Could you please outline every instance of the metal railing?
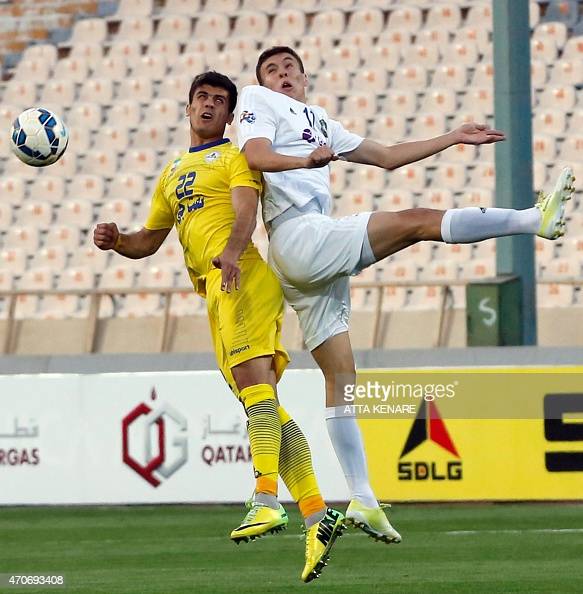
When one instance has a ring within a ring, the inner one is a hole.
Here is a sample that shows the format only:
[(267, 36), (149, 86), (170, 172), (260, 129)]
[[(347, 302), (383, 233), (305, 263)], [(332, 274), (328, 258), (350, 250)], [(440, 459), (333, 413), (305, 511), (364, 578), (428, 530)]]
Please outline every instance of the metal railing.
[[(90, 301), (83, 353), (96, 353), (96, 338), (100, 307), (103, 297), (110, 297), (145, 294), (154, 294), (164, 297), (163, 321), (159, 352), (168, 352), (170, 344), (171, 297), (175, 294), (189, 293), (189, 289), (181, 287), (142, 288), (118, 289), (24, 290), (0, 291), (0, 299), (8, 299), (7, 329), (2, 350), (3, 354), (11, 354), (15, 339), (16, 320), (15, 315), (18, 296), (68, 296), (89, 297)], [(438, 332), (434, 346), (444, 346), (445, 324), (448, 300), (452, 295), (451, 287), (465, 286), (477, 279), (465, 280), (440, 280), (379, 282), (375, 281), (360, 282), (356, 281), (351, 283), (351, 289), (376, 291), (376, 299), (373, 311), (374, 318), (371, 348), (378, 348), (382, 345), (381, 324), (385, 288), (439, 287), (441, 294), (438, 315)], [(538, 280), (537, 284), (583, 286), (583, 278), (561, 279), (552, 279)]]

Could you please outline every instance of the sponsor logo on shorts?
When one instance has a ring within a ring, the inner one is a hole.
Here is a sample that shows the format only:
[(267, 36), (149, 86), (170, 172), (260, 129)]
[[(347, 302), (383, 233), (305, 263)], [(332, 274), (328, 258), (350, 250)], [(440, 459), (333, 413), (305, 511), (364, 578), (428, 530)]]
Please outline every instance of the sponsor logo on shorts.
[(248, 343), (247, 345), (233, 349), (229, 352), (230, 356), (232, 356), (239, 353), (250, 349), (250, 345)]

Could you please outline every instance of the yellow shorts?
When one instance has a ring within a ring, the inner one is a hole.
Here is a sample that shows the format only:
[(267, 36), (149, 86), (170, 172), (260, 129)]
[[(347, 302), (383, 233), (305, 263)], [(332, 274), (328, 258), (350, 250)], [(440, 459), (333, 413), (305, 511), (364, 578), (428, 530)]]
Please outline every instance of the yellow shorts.
[(284, 302), (282, 290), (276, 277), (266, 262), (258, 258), (240, 260), (241, 275), (240, 289), (227, 293), (221, 290), (221, 270), (212, 270), (206, 277), (206, 296), (210, 327), (219, 368), (234, 393), (238, 393), (231, 371), (232, 367), (254, 358), (272, 355), (274, 359), (274, 366), (278, 382), (289, 361), (289, 355), (281, 343)]

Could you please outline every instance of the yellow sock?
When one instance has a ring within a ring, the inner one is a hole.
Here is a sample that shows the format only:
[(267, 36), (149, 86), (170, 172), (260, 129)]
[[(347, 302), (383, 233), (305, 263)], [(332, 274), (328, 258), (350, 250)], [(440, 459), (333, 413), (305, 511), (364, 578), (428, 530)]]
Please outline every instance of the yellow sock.
[(282, 406), (277, 408), (281, 425), (281, 443), (279, 465), (279, 470), (283, 480), (295, 501), (297, 501), (303, 517), (305, 518), (319, 511), (326, 509), (326, 505), (321, 495), (313, 468), (311, 454), (307, 440), (299, 427)]
[(265, 384), (259, 384), (242, 389), (239, 395), (248, 416), (248, 431), (256, 481), (256, 492), (277, 496), (277, 484), (279, 469), (279, 460), (281, 440), (281, 427), (277, 410), (277, 404), (272, 386)]

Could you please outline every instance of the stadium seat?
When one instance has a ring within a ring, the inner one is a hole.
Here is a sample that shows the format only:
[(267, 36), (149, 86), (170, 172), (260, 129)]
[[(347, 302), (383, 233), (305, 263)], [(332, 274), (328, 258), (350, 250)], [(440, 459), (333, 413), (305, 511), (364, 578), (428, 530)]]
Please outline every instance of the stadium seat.
[(346, 24), (346, 18), (344, 13), (339, 10), (324, 10), (318, 12), (313, 19), (310, 31), (311, 36), (323, 34), (329, 36), (339, 36), (344, 33)]
[(169, 139), (169, 134), (168, 125), (160, 123), (143, 123), (132, 136), (132, 146), (136, 148), (150, 148), (155, 149), (167, 146)]
[(377, 204), (377, 209), (383, 211), (397, 211), (409, 209), (413, 207), (413, 195), (411, 191), (407, 190), (389, 190), (385, 189), (382, 194)]
[(56, 246), (64, 246), (69, 252), (77, 249), (79, 245), (80, 231), (78, 227), (62, 224), (54, 224), (49, 228), (45, 237), (45, 247)]
[(96, 18), (90, 18), (88, 19), (83, 19), (76, 22), (73, 28), (72, 36), (70, 40), (71, 44), (82, 43), (97, 43), (101, 44), (106, 40), (107, 34), (107, 24), (104, 19)]
[(154, 149), (131, 149), (122, 157), (122, 169), (124, 172), (139, 173), (150, 176), (156, 167), (156, 157)]
[[(368, 191), (374, 194), (379, 194), (383, 193), (387, 184), (386, 176), (387, 172), (385, 170), (368, 166), (357, 166), (351, 175), (349, 188), (356, 191)], [(362, 209), (372, 210), (372, 202), (367, 202)]]
[(420, 8), (415, 6), (405, 6), (391, 11), (388, 18), (387, 28), (391, 30), (399, 30), (414, 33), (420, 29), (422, 24), (422, 12)]
[(115, 125), (117, 126), (103, 126), (100, 130), (98, 135), (96, 135), (95, 142), (93, 149), (99, 151), (109, 152), (113, 154), (124, 152), (127, 148), (129, 143), (128, 136), (129, 138), (128, 130), (126, 127)]
[(432, 86), (440, 88), (449, 88), (458, 90), (467, 89), (467, 71), (465, 66), (452, 63), (449, 64), (441, 64), (436, 67), (432, 82)]
[(339, 40), (340, 45), (354, 46), (357, 47), (362, 59), (367, 54), (371, 52), (374, 46), (373, 37), (369, 32), (365, 32), (357, 31), (343, 34)]
[(450, 188), (453, 190), (462, 190), (466, 185), (466, 166), (462, 163), (448, 163), (440, 162), (437, 163), (433, 172), (432, 184), (437, 188)]
[(446, 130), (445, 114), (438, 112), (433, 113), (421, 113), (417, 114), (411, 126), (410, 134), (413, 139), (424, 139), (444, 134)]
[(539, 283), (537, 286), (537, 305), (542, 308), (563, 307), (567, 307), (573, 305), (573, 289), (571, 286), (562, 284), (546, 284)]
[(351, 215), (361, 212), (373, 211), (373, 197), (371, 191), (367, 188), (363, 187), (359, 189), (348, 189), (341, 194), (338, 206), (338, 210), (335, 214), (336, 217), (341, 217)]
[(76, 126), (83, 127), (89, 129), (97, 129), (102, 123), (102, 109), (100, 104), (89, 102), (76, 102), (71, 107), (68, 113), (67, 122), (71, 127)]
[(468, 42), (474, 44), (476, 44), (479, 54), (483, 54), (491, 49), (491, 43), (488, 30), (482, 28), (471, 26), (464, 26), (455, 31), (454, 32), (454, 38), (453, 43), (464, 42)]
[(298, 10), (292, 9), (285, 9), (281, 10), (278, 10), (272, 21), (270, 33), (272, 35), (277, 35), (281, 34), (290, 35), (294, 37), (299, 37), (303, 36), (306, 30), (306, 18), (304, 13)]
[(7, 248), (19, 248), (30, 253), (38, 249), (40, 242), (40, 233), (39, 228), (31, 224), (15, 226), (8, 229), (4, 237), (4, 246)]
[(28, 107), (35, 104), (37, 99), (37, 86), (36, 79), (28, 80), (24, 80), (16, 78), (13, 78), (7, 82), (2, 99), (4, 103), (22, 107)]
[(459, 64), (468, 67), (475, 67), (479, 59), (479, 52), (477, 44), (474, 41), (458, 41), (454, 43), (448, 43), (442, 50), (442, 62), (446, 64), (451, 63)]
[(269, 28), (269, 21), (267, 16), (265, 13), (258, 11), (245, 11), (238, 14), (232, 33), (233, 38), (251, 38), (256, 40), (264, 37), (268, 34)]
[(352, 88), (358, 91), (363, 92), (381, 93), (385, 91), (388, 85), (388, 72), (383, 68), (368, 68), (366, 69), (358, 69), (352, 81)]
[(115, 16), (115, 17), (134, 16), (147, 16), (153, 13), (153, 0), (120, 0)]
[(52, 210), (52, 206), (50, 202), (44, 200), (40, 200), (35, 198), (36, 199), (30, 199), (23, 203), (20, 208), (16, 217), (16, 224), (24, 227), (30, 225), (44, 229), (48, 227), (52, 221), (53, 214)]
[(298, 48), (297, 52), (301, 59), (304, 66), (305, 70), (308, 74), (313, 73), (317, 73), (322, 65), (322, 59), (321, 54), (319, 48), (313, 46), (303, 48)]
[(173, 294), (171, 298), (170, 313), (171, 316), (178, 317), (188, 316), (200, 314), (206, 314), (205, 301), (191, 290)]
[(529, 5), (529, 23), (531, 30), (537, 26), (540, 21), (541, 13), (539, 4), (538, 0), (530, 0)]
[(153, 93), (153, 83), (151, 79), (143, 76), (139, 77), (131, 77), (120, 81), (116, 96), (118, 100), (129, 97), (142, 103), (147, 103), (152, 99)]
[(127, 295), (123, 303), (117, 312), (115, 317), (124, 318), (138, 318), (151, 316), (162, 315), (163, 309), (161, 302), (160, 295), (156, 293), (140, 293)]
[(560, 257), (551, 259), (544, 264), (542, 272), (542, 279), (573, 279), (581, 277), (582, 267), (582, 259)]
[(493, 190), (485, 188), (467, 187), (462, 192), (457, 201), (457, 205), (459, 208), (468, 207), (483, 207), (485, 208), (494, 206), (493, 199)]
[(391, 172), (388, 179), (389, 179), (390, 189), (408, 189), (414, 191), (422, 191), (426, 184), (426, 177), (425, 166), (418, 164), (414, 164), (412, 165), (408, 165)]
[(143, 57), (132, 66), (132, 77), (148, 79), (160, 81), (164, 79), (167, 71), (167, 65), (165, 57), (161, 55), (154, 55), (148, 54)]
[(134, 287), (135, 268), (128, 264), (113, 264), (108, 267), (102, 274), (98, 284), (100, 289), (128, 289)]
[(27, 179), (35, 178), (39, 173), (39, 168), (32, 167), (22, 162), (15, 155), (10, 155), (4, 162), (4, 174), (12, 177), (17, 176)]
[(531, 38), (539, 40), (552, 39), (555, 43), (556, 47), (559, 49), (563, 48), (567, 39), (568, 30), (566, 24), (561, 22), (544, 22), (538, 24), (534, 29)]
[(236, 50), (242, 53), (243, 61), (247, 62), (255, 57), (257, 53), (257, 41), (252, 37), (239, 36), (237, 37), (233, 36), (226, 40), (224, 47), (225, 52), (226, 51)]
[(330, 52), (325, 53), (323, 57), (325, 66), (335, 68), (343, 68), (347, 70), (354, 71), (359, 67), (361, 62), (360, 51), (356, 46), (344, 45), (335, 48)]
[(229, 36), (230, 30), (228, 16), (224, 14), (208, 12), (203, 12), (198, 15), (193, 34), (194, 38), (202, 38), (206, 37), (216, 39), (224, 39)]
[(459, 273), (459, 266), (458, 262), (443, 260), (438, 260), (438, 261), (427, 263), (420, 271), (419, 276), (419, 280), (430, 281), (428, 282), (443, 281), (452, 281), (457, 280)]
[(79, 83), (85, 81), (88, 75), (89, 69), (88, 65), (83, 58), (63, 58), (57, 62), (52, 76), (56, 79), (70, 80)]
[(567, 60), (580, 59), (583, 57), (583, 35), (576, 35), (569, 38), (565, 44), (562, 55), (562, 58)]
[(181, 51), (181, 45), (177, 40), (169, 39), (156, 39), (149, 44), (146, 54), (148, 56), (159, 56), (164, 58), (166, 64), (171, 65), (178, 59)]
[(230, 77), (236, 77), (244, 68), (244, 61), (245, 59), (242, 53), (238, 50), (231, 50), (227, 51), (223, 50), (223, 51), (209, 59), (208, 60), (209, 67)]
[(356, 114), (360, 117), (369, 118), (374, 118), (377, 112), (376, 98), (375, 94), (368, 92), (357, 92), (353, 91), (345, 100), (343, 104), (342, 111), (343, 115)]
[(349, 87), (349, 77), (347, 72), (342, 69), (326, 69), (319, 72), (314, 85), (314, 89), (318, 92), (324, 92), (343, 93), (347, 91)]
[(441, 153), (440, 161), (454, 163), (464, 163), (468, 164), (474, 162), (477, 158), (478, 151), (476, 146), (465, 144), (458, 144), (447, 149)]
[(453, 208), (454, 203), (452, 190), (458, 189), (452, 186), (439, 186), (439, 181), (448, 181), (450, 178), (446, 175), (444, 180), (441, 178), (436, 179), (435, 176), (433, 185), (421, 193), (417, 205), (419, 207), (443, 210)]
[(105, 123), (107, 126), (125, 128), (133, 128), (138, 127), (141, 117), (141, 113), (140, 104), (134, 99), (122, 99), (112, 103), (107, 113), (107, 118)]
[(85, 199), (81, 198), (79, 199), (70, 199), (64, 202), (58, 212), (57, 223), (67, 225), (78, 226), (81, 228), (89, 228), (93, 222), (93, 211), (91, 202)]
[(465, 26), (470, 26), (491, 31), (492, 29), (492, 9), (489, 2), (475, 2), (470, 6), (464, 22)]
[(67, 250), (62, 246), (51, 246), (42, 248), (34, 253), (30, 266), (32, 269), (39, 268), (48, 268), (56, 272), (64, 269), (67, 259)]
[(440, 28), (449, 31), (457, 30), (461, 23), (461, 12), (460, 7), (453, 3), (439, 4), (432, 6), (428, 11), (424, 26), (427, 28)]
[[(349, 114), (340, 118), (340, 122), (345, 129), (360, 136), (365, 137), (367, 133), (367, 123), (366, 118), (362, 115), (356, 115), (350, 116)], [(346, 111), (347, 114), (350, 112)]]
[(547, 134), (551, 136), (561, 136), (565, 130), (566, 122), (566, 115), (564, 111), (560, 109), (547, 107), (548, 108), (539, 108), (534, 111), (532, 124), (534, 132), (537, 134)]
[(334, 164), (330, 170), (330, 183), (332, 194), (336, 195), (341, 194), (344, 190), (347, 184), (347, 178), (346, 169), (343, 167), (339, 167)]
[[(418, 264), (411, 258), (406, 260), (390, 261), (387, 265), (383, 265), (382, 272), (382, 278), (383, 280), (403, 282), (414, 281), (418, 280), (419, 268)], [(409, 252), (410, 248), (399, 254), (403, 255), (405, 251)]]
[(120, 27), (115, 39), (118, 41), (135, 41), (144, 44), (148, 43), (152, 37), (153, 33), (153, 23), (152, 18), (140, 16), (128, 16), (121, 20)]
[(461, 107), (462, 110), (469, 111), (477, 110), (481, 113), (488, 115), (493, 114), (494, 108), (493, 87), (470, 87), (463, 96)]
[(580, 59), (566, 60), (558, 60), (552, 65), (550, 79), (550, 84), (567, 85), (580, 86), (583, 82), (583, 64)]
[(104, 46), (100, 43), (92, 43), (80, 42), (72, 45), (70, 50), (69, 57), (74, 58), (84, 59), (87, 64), (93, 70), (96, 66), (103, 58)]
[[(187, 52), (180, 55), (175, 63), (170, 67), (170, 73), (176, 77), (180, 77), (181, 91), (181, 96), (186, 97), (193, 77), (184, 75), (183, 72), (200, 72), (205, 69), (206, 61), (205, 56), (200, 52)], [(187, 80), (189, 81), (188, 86), (181, 82)], [(167, 79), (161, 90), (166, 87)]]
[(459, 278), (466, 280), (476, 280), (495, 277), (496, 275), (496, 263), (494, 259), (490, 258), (491, 259), (475, 259), (460, 263), (459, 272)]
[(575, 105), (576, 101), (576, 96), (575, 91), (572, 86), (564, 85), (548, 85), (538, 97), (538, 106), (542, 108), (548, 108), (561, 109), (564, 111), (571, 111)]
[(133, 220), (133, 209), (132, 204), (129, 200), (122, 198), (115, 198), (105, 202), (98, 214), (98, 219), (101, 221), (113, 221), (117, 223), (119, 227), (123, 227), (127, 228)]
[(495, 185), (495, 169), (493, 163), (485, 161), (477, 163), (474, 168), (470, 173), (469, 185), (487, 189), (494, 189)]
[(425, 88), (428, 82), (425, 68), (415, 65), (405, 65), (398, 67), (395, 71), (392, 86), (398, 89), (406, 89), (421, 90)]
[(67, 196), (69, 198), (84, 200), (93, 203), (99, 202), (102, 200), (104, 193), (104, 179), (99, 175), (76, 175), (71, 181), (68, 189)]
[(19, 61), (13, 73), (13, 80), (21, 80), (42, 81), (47, 79), (51, 74), (52, 69), (49, 61), (48, 61), (41, 57), (37, 58), (30, 58)]
[(58, 103), (63, 106), (68, 106), (73, 104), (75, 100), (75, 81), (68, 79), (51, 79), (45, 83), (40, 100), (46, 108), (46, 104), (51, 102)]
[(40, 58), (48, 62), (53, 68), (57, 61), (58, 55), (57, 46), (50, 44), (37, 44), (33, 45), (29, 45), (22, 53), (22, 60)]
[(534, 160), (533, 167), (533, 178), (534, 190), (538, 192), (544, 189), (547, 179), (546, 164)]
[(0, 202), (0, 231), (4, 231), (10, 228), (13, 223), (13, 208), (9, 203), (5, 202)]
[(93, 70), (92, 75), (97, 78), (101, 78), (119, 81), (127, 77), (128, 73), (128, 65), (126, 57), (122, 55), (109, 55), (98, 62)]
[(420, 108), (421, 112), (439, 112), (445, 114), (456, 114), (457, 110), (457, 101), (455, 91), (452, 89), (439, 89), (428, 89), (422, 98)]
[(382, 11), (378, 8), (371, 8), (356, 9), (350, 16), (346, 31), (349, 33), (360, 32), (368, 33), (373, 36), (378, 36), (382, 31), (384, 27), (384, 16)]
[(494, 67), (491, 61), (479, 63), (476, 67), (472, 78), (471, 85), (474, 87), (493, 89), (494, 85)]
[(77, 172), (78, 167), (77, 158), (77, 154), (72, 150), (67, 150), (59, 159), (57, 162), (50, 166), (50, 170), (44, 169), (40, 172), (44, 175), (57, 175), (68, 178), (72, 178)]
[(540, 89), (544, 88), (548, 78), (547, 71), (547, 65), (542, 61), (534, 58), (531, 62), (531, 84), (534, 89)]
[[(191, 32), (191, 20), (188, 16), (180, 15), (169, 15), (161, 18), (158, 24), (154, 38), (156, 41), (167, 41), (186, 42), (190, 38)], [(153, 52), (151, 55), (155, 55)]]
[(377, 118), (371, 127), (369, 135), (375, 140), (386, 143), (394, 142), (402, 140), (406, 135), (406, 121), (404, 117), (400, 115), (398, 111), (388, 112), (395, 115), (388, 115)]
[(574, 161), (579, 162), (583, 161), (583, 134), (578, 134), (576, 130), (573, 130), (564, 140), (561, 146), (559, 157), (560, 161)]
[(402, 63), (406, 65), (409, 64), (414, 64), (426, 68), (434, 68), (438, 63), (440, 59), (440, 52), (437, 44), (416, 44), (402, 49)]
[(547, 37), (549, 38), (531, 38), (531, 56), (533, 59), (537, 59), (549, 64), (555, 61), (558, 56), (558, 48), (556, 42), (553, 38)]
[[(85, 156), (81, 169), (83, 174), (98, 175), (102, 175), (106, 177), (112, 177), (115, 173), (117, 169), (117, 155), (107, 150), (91, 149)], [(70, 174), (66, 177), (72, 177)]]
[(163, 12), (171, 15), (180, 14), (190, 16), (199, 12), (201, 0), (167, 0), (162, 8)]
[(184, 115), (183, 110), (179, 110), (179, 105), (177, 101), (172, 99), (160, 99), (158, 98), (149, 103), (144, 112), (144, 124), (172, 126), (183, 119)]
[(81, 86), (79, 94), (79, 100), (82, 102), (94, 102), (100, 104), (107, 104), (111, 102), (113, 95), (113, 84), (111, 80), (102, 78), (89, 78)]
[(142, 53), (142, 46), (141, 42), (134, 40), (114, 40), (111, 44), (107, 57), (116, 57), (125, 59), (127, 65), (131, 67), (141, 59)]
[(5, 247), (0, 253), (0, 269), (3, 271), (7, 271), (11, 273), (15, 276), (21, 275), (24, 271), (26, 267), (26, 249), (18, 247)]
[(538, 268), (542, 265), (545, 265), (552, 260), (555, 256), (555, 248), (557, 247), (555, 243), (544, 239), (539, 237), (535, 237), (534, 239), (536, 262)]
[(389, 70), (391, 71), (395, 70), (400, 63), (401, 59), (400, 49), (387, 42), (379, 42), (374, 47), (363, 55), (365, 68)]
[[(3, 174), (0, 178), (0, 202), (13, 206), (20, 205), (26, 195), (24, 179), (18, 176), (10, 176)], [(31, 194), (34, 195), (43, 195), (41, 194)]]

